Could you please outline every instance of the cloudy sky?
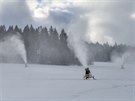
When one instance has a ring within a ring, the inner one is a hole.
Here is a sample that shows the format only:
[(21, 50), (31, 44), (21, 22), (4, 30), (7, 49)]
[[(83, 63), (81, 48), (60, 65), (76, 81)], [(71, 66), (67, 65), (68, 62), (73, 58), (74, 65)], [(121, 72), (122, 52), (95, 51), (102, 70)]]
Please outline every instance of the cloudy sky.
[(48, 27), (52, 25), (58, 29), (64, 28), (69, 33), (76, 34), (74, 35), (78, 37), (86, 40), (90, 42), (97, 42), (97, 41), (101, 43), (109, 42), (110, 44), (114, 44), (115, 42), (119, 43), (123, 43), (133, 45), (135, 45), (135, 0), (0, 0), (0, 24), (5, 24), (6, 26), (13, 25), (20, 25), (18, 26), (23, 27), (27, 24), (32, 24), (35, 26), (43, 25)]

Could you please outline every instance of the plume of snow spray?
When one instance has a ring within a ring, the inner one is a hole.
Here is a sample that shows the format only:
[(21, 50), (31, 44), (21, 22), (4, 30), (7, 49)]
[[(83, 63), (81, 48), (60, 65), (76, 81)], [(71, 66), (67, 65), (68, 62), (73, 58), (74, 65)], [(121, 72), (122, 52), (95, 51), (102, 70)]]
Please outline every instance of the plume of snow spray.
[[(70, 41), (69, 44), (70, 48), (74, 51), (75, 55), (80, 62), (84, 67), (86, 67), (88, 63), (87, 62), (88, 58), (87, 60), (87, 49), (85, 45), (85, 43), (82, 39), (82, 41), (77, 39), (74, 39), (74, 37), (70, 37)], [(71, 34), (71, 36), (72, 36), (72, 35)]]
[(126, 51), (128, 52), (124, 53), (122, 57), (123, 63), (131, 63), (135, 62), (135, 55), (134, 51)]
[(130, 51), (128, 51), (122, 55), (122, 60), (121, 58), (122, 62), (121, 68), (124, 69), (124, 65), (127, 63), (133, 63), (135, 60), (135, 54)]
[(119, 63), (120, 64), (122, 69), (124, 69), (125, 65), (125, 64), (130, 63), (134, 63), (135, 61), (135, 55), (134, 51), (126, 51), (126, 52), (121, 55), (123, 56), (119, 56), (118, 53), (113, 54), (111, 58), (113, 62)]
[(88, 26), (87, 19), (86, 17), (80, 17), (80, 18), (76, 20), (78, 21), (72, 22), (72, 23), (70, 27), (70, 30), (73, 30), (69, 33), (68, 38), (69, 47), (74, 51), (74, 53), (75, 55), (80, 62), (84, 67), (87, 67), (88, 63), (86, 62), (88, 62), (87, 49), (85, 42), (86, 42), (85, 39), (85, 37), (84, 37), (87, 33)]
[(27, 61), (26, 50), (24, 44), (24, 43), (21, 38), (21, 36), (18, 32), (17, 35), (14, 35), (10, 37), (11, 44), (12, 42), (13, 44), (14, 49), (15, 48), (22, 58), (25, 64), (25, 67), (27, 67)]
[(125, 61), (125, 56), (123, 54), (122, 56), (120, 55), (118, 54), (120, 53), (114, 52), (113, 53), (111, 56), (111, 61), (120, 65), (122, 69), (124, 69)]

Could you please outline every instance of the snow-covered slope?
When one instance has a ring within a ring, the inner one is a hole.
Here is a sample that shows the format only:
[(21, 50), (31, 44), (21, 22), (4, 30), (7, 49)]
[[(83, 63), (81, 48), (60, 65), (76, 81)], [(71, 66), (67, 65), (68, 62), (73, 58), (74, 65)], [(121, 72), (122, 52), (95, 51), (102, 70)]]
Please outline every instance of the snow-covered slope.
[(135, 101), (135, 69), (134, 65), (127, 65), (126, 64), (125, 69), (120, 69), (120, 65), (116, 64), (108, 63), (95, 63), (95, 65), (90, 66), (90, 69), (95, 76), (97, 80), (83, 80), (83, 75), (84, 71), (83, 67), (79, 66), (63, 66), (41, 65), (30, 65), (26, 69), (23, 64), (0, 64), (0, 101)]

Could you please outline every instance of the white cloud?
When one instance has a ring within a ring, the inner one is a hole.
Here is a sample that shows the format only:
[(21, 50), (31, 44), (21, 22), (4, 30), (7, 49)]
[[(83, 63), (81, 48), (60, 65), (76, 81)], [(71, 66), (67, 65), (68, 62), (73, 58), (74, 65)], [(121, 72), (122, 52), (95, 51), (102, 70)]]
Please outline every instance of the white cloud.
[(29, 10), (25, 2), (26, 1), (14, 0), (9, 0), (11, 1), (7, 0), (1, 0), (0, 3), (0, 9), (1, 7), (0, 14), (0, 22), (1, 24), (5, 24), (7, 26), (12, 25), (16, 25), (16, 24), (22, 27), (28, 23), (31, 23), (33, 20), (31, 17)]
[(120, 43), (133, 44), (131, 45), (135, 44), (135, 43), (132, 37), (133, 37), (133, 33), (135, 30), (131, 28), (132, 24), (132, 22), (130, 18), (129, 17), (132, 11), (132, 2), (124, 0), (126, 1), (122, 2), (124, 1), (115, 2), (110, 0), (112, 2), (105, 2), (105, 5), (104, 2), (100, 3), (98, 2), (95, 4), (99, 6), (93, 6), (93, 11), (88, 12), (86, 13), (90, 13), (89, 18), (89, 27), (88, 36), (89, 36), (91, 41), (95, 42), (99, 41), (98, 42), (102, 43), (109, 42), (110, 44), (114, 44), (115, 42)]
[(32, 15), (34, 19), (37, 18), (43, 18), (48, 16), (48, 10), (47, 12), (48, 9), (41, 8), (40, 5), (37, 0), (26, 0), (26, 4), (27, 4), (31, 12), (31, 16)]
[(38, 4), (37, 0), (25, 0), (30, 10), (35, 10)]
[(49, 11), (48, 7), (43, 7), (45, 8), (37, 8), (33, 11), (34, 13), (34, 17), (37, 18), (47, 18), (49, 15)]
[(69, 7), (69, 2), (66, 1), (68, 0), (43, 0), (40, 2), (39, 2), (36, 0), (26, 0), (26, 2), (28, 6), (31, 11), (32, 15), (34, 19), (37, 18), (41, 19), (39, 18), (45, 18), (49, 17), (50, 11), (51, 10), (55, 10), (68, 11), (65, 9), (68, 5)]
[[(135, 4), (132, 0), (41, 0), (41, 3), (36, 0), (25, 0), (26, 6), (23, 2), (23, 6), (16, 6), (22, 4), (20, 3), (14, 3), (14, 6), (12, 5), (13, 3), (9, 3), (9, 0), (0, 0), (0, 13), (4, 19), (5, 20), (2, 19), (2, 23), (18, 24), (23, 22), (32, 24), (37, 25), (53, 25), (57, 27), (58, 29), (62, 28), (69, 29), (74, 32), (74, 29), (71, 27), (73, 23), (75, 27), (76, 25), (77, 27), (78, 22), (82, 22), (82, 24), (78, 24), (80, 25), (79, 29), (75, 31), (84, 34), (81, 36), (88, 37), (85, 39), (95, 42), (99, 41), (99, 42), (103, 43), (109, 41), (110, 44), (115, 43), (113, 42), (132, 44), (133, 42), (135, 43), (133, 36), (135, 36), (133, 32), (135, 31), (133, 28), (135, 25), (133, 19), (135, 18), (135, 14), (134, 13), (133, 8)], [(21, 2), (23, 1), (17, 0), (10, 0), (10, 2), (12, 1)], [(20, 17), (22, 22), (16, 20)], [(29, 16), (29, 21), (28, 18), (25, 22), (26, 17)], [(15, 16), (14, 15), (18, 15), (17, 16), (15, 20)], [(5, 12), (9, 12), (8, 13), (5, 14)], [(10, 12), (13, 12), (13, 15)], [(10, 16), (10, 19), (9, 17), (5, 16)], [(27, 14), (24, 13), (27, 12)], [(86, 28), (83, 27), (85, 26)]]

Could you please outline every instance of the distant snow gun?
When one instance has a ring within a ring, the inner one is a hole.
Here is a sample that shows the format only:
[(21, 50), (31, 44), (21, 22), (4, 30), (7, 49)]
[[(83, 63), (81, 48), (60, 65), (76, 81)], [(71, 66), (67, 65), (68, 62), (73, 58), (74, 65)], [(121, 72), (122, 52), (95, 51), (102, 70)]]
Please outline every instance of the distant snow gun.
[(90, 78), (93, 78), (94, 81), (95, 79), (90, 70), (89, 71), (89, 67), (88, 67), (86, 68), (85, 69), (85, 74), (83, 78), (86, 80)]

